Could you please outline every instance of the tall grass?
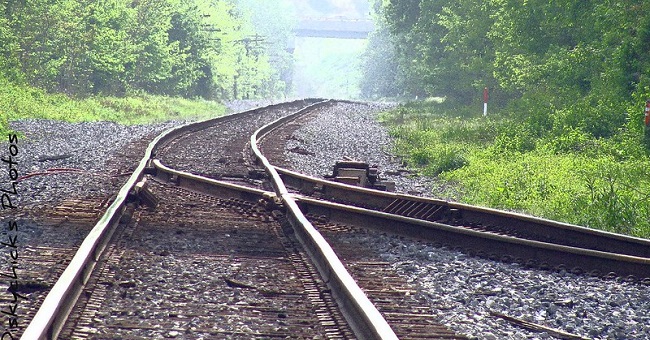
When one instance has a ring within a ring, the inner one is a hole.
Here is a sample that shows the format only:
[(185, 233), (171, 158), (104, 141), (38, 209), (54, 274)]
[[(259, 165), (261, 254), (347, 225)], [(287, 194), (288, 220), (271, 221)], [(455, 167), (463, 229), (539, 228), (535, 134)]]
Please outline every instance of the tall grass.
[(466, 203), (522, 212), (555, 220), (642, 237), (650, 237), (650, 159), (637, 130), (624, 129), (609, 137), (597, 137), (581, 128), (558, 124), (540, 128), (530, 121), (518, 119), (506, 115), (483, 118), (478, 112), (473, 117), (438, 108), (434, 105), (405, 105), (383, 115), (382, 120), (390, 126), (392, 135), (396, 138), (396, 152), (402, 156), (412, 168), (419, 169), (424, 175), (436, 176), (457, 199)]
[(194, 100), (142, 94), (137, 96), (127, 97), (93, 97), (82, 99), (74, 99), (62, 94), (50, 94), (35, 88), (18, 85), (4, 81), (0, 79), (0, 133), (4, 134), (8, 133), (8, 122), (15, 119), (26, 118), (37, 118), (61, 120), (70, 122), (89, 121), (111, 121), (126, 124), (142, 124), (172, 120), (195, 119), (225, 114), (225, 107), (221, 104), (215, 102), (198, 99)]

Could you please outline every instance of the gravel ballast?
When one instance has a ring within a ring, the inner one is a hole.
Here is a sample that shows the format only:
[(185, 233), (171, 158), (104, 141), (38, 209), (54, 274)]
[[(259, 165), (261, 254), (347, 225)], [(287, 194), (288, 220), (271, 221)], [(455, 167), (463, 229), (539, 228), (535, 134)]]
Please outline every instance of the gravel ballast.
[[(11, 152), (17, 174), (16, 195), (12, 195), (12, 203), (17, 209), (1, 209), (0, 220), (3, 226), (3, 239), (16, 244), (12, 251), (17, 257), (13, 263), (9, 247), (5, 247), (0, 256), (3, 261), (2, 272), (7, 273), (12, 265), (16, 267), (15, 278), (20, 292), (26, 299), (17, 300), (14, 306), (17, 322), (11, 329), (13, 336), (20, 336), (49, 291), (63, 271), (96, 221), (92, 217), (81, 221), (72, 216), (69, 221), (67, 213), (60, 213), (63, 206), (73, 209), (80, 209), (82, 205), (106, 201), (119, 190), (144, 154), (148, 142), (156, 135), (176, 123), (128, 126), (105, 122), (81, 123), (69, 123), (56, 121), (28, 119), (11, 122), (11, 128), (21, 134), (13, 141), (14, 149), (10, 149), (5, 135), (2, 158), (7, 159)], [(8, 309), (13, 295), (7, 291), (11, 279), (5, 279), (0, 286), (3, 308)], [(10, 178), (6, 176), (2, 188), (10, 186)], [(10, 223), (16, 223), (13, 230), (7, 227)], [(10, 321), (9, 316), (4, 316), (4, 320)]]
[[(650, 286), (576, 275), (564, 272), (551, 272), (524, 268), (520, 266), (470, 257), (462, 253), (433, 246), (425, 243), (368, 231), (367, 235), (351, 234), (352, 241), (374, 245), (408, 281), (417, 284), (419, 298), (425, 298), (431, 306), (431, 311), (443, 323), (460, 332), (479, 339), (541, 339), (554, 338), (550, 333), (534, 332), (515, 325), (495, 315), (502, 314), (591, 339), (650, 339), (650, 317), (647, 312), (650, 308)], [(375, 104), (339, 104), (334, 109), (321, 113), (319, 117), (297, 130), (287, 146), (285, 156), (294, 169), (312, 175), (321, 176), (330, 172), (335, 162), (345, 156), (378, 165), (380, 172), (396, 174), (382, 177), (396, 182), (397, 191), (429, 196), (436, 185), (435, 181), (399, 175), (402, 164), (390, 155), (392, 141), (385, 128), (377, 120), (377, 116), (386, 106)], [(305, 154), (289, 152), (297, 147), (307, 150)]]
[[(18, 207), (50, 206), (70, 197), (81, 198), (110, 195), (116, 192), (142, 157), (148, 141), (166, 129), (179, 124), (174, 122), (160, 124), (127, 126), (109, 122), (94, 122), (72, 123), (48, 120), (27, 119), (11, 122), (11, 128), (23, 134), (18, 140), (18, 172), (21, 177), (32, 176), (19, 181)], [(51, 169), (65, 169), (70, 172), (54, 173)]]

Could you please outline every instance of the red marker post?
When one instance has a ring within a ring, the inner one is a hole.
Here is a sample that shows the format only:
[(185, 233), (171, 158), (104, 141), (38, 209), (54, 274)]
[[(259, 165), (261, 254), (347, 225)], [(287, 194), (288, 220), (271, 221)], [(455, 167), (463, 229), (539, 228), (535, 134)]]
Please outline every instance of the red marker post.
[(650, 128), (650, 99), (646, 101), (644, 112), (645, 119), (644, 120), (646, 128)]
[(484, 106), (483, 112), (483, 116), (485, 116), (487, 115), (487, 111), (488, 97), (489, 99), (488, 93), (488, 89), (489, 88), (485, 87), (483, 92)]

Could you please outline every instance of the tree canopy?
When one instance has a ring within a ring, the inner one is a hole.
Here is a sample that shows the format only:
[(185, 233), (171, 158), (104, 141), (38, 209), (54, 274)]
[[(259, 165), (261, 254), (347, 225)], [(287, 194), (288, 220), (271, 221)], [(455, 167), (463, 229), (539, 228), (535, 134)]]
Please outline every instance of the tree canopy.
[(79, 0), (23, 0), (19, 1), (2, 1), (0, 8), (0, 76), (14, 82), (39, 87), (51, 92), (61, 92), (76, 96), (103, 94), (108, 95), (119, 95), (141, 91), (158, 94), (219, 99), (278, 95), (285, 88), (280, 77), (274, 75), (266, 49), (258, 48), (252, 37), (257, 34), (248, 16), (236, 7), (234, 2), (223, 0), (111, 0), (101, 1)]
[[(406, 97), (443, 96), (451, 103), (475, 103), (481, 100), (482, 89), (489, 86), (493, 103), (500, 105), (519, 103), (546, 103), (536, 108), (558, 110), (569, 108), (582, 114), (576, 123), (586, 128), (596, 135), (608, 135), (625, 120), (623, 109), (615, 113), (610, 108), (636, 101), (650, 94), (650, 3), (642, 0), (613, 1), (555, 0), (493, 0), (480, 2), (467, 0), (417, 0), (413, 1), (377, 0), (374, 7), (381, 29), (374, 37), (366, 57), (366, 84), (397, 84), (399, 94)], [(365, 86), (364, 95), (371, 97), (395, 95), (396, 88)], [(610, 126), (597, 127), (589, 120), (607, 121)], [(386, 72), (371, 70), (385, 64), (393, 65)], [(605, 114), (599, 118), (589, 116)], [(389, 53), (376, 53), (381, 50)]]

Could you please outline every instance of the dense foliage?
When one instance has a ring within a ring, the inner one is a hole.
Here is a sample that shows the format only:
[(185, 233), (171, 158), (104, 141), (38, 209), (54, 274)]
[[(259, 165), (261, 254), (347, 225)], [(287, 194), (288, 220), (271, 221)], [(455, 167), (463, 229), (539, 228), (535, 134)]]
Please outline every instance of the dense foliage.
[(278, 95), (285, 88), (270, 66), (267, 49), (254, 38), (255, 32), (248, 17), (227, 0), (194, 0), (190, 1), (170, 0), (114, 0), (102, 1), (76, 0), (23, 0), (0, 2), (0, 75), (13, 82), (78, 97), (93, 95), (125, 95), (143, 91), (154, 94), (220, 99)]
[[(612, 106), (628, 103), (634, 94), (641, 96), (650, 95), (650, 55), (650, 3), (641, 0), (601, 1), (565, 0), (561, 1), (533, 0), (526, 1), (510, 0), (471, 1), (433, 0), (402, 1), (386, 0), (376, 2), (375, 9), (381, 29), (373, 37), (367, 57), (366, 83), (398, 84), (399, 94), (405, 97), (443, 96), (455, 104), (479, 103), (484, 86), (490, 87), (492, 104), (503, 106), (521, 98), (532, 103), (545, 102), (543, 107), (530, 107), (535, 110), (551, 111), (575, 107), (583, 111), (582, 125), (593, 125), (593, 115), (606, 115), (620, 125), (624, 119), (621, 111), (610, 113)], [(366, 86), (366, 96), (391, 96), (396, 92), (394, 88)], [(612, 134), (610, 126), (599, 128), (592, 126), (593, 132), (599, 135)], [(375, 66), (389, 65), (384, 72), (374, 71), (383, 69)]]
[[(386, 65), (383, 72), (365, 72), (366, 84), (383, 84), (363, 87), (368, 97), (445, 98), (442, 103), (427, 102), (405, 106), (386, 116), (398, 141), (397, 148), (409, 164), (442, 181), (439, 193), (470, 203), (523, 211), (559, 220), (642, 236), (650, 237), (650, 146), (647, 129), (643, 126), (643, 105), (650, 95), (650, 3), (641, 0), (605, 1), (492, 0), (483, 2), (439, 0), (393, 1), (386, 0), (375, 5), (383, 29), (373, 39), (391, 43), (378, 47), (390, 52), (391, 61), (379, 58), (380, 53), (368, 51), (365, 65)], [(487, 86), (490, 90), (489, 117), (482, 117), (482, 90)]]

